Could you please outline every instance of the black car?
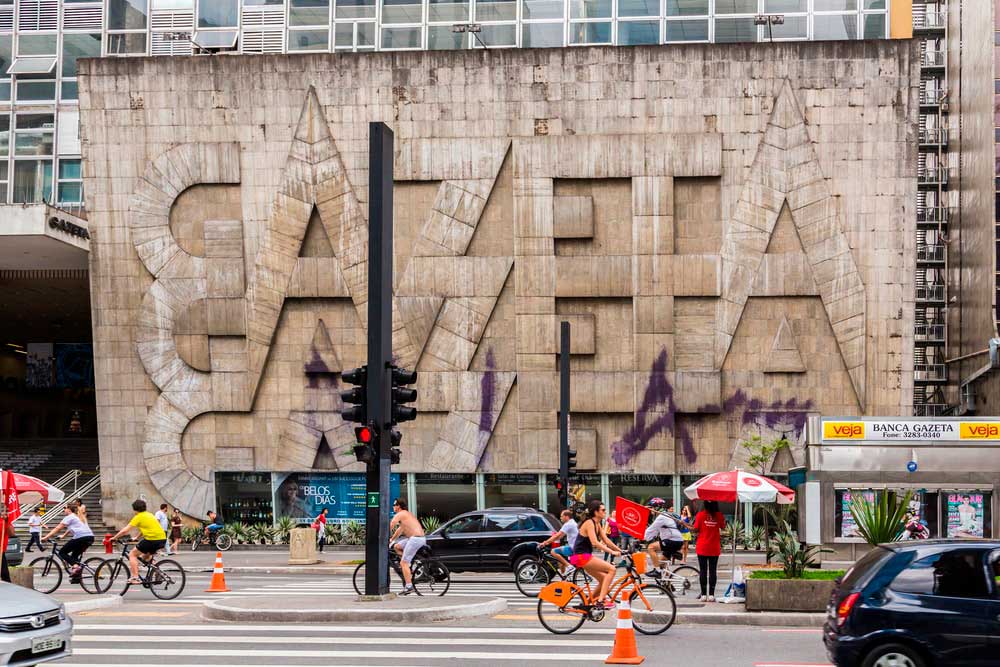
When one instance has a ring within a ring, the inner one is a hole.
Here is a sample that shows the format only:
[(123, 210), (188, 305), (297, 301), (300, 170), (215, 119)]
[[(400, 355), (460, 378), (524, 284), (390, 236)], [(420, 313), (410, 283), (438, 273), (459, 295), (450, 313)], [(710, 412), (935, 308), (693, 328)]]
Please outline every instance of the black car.
[(427, 542), (434, 556), (444, 562), (451, 571), (511, 571), (521, 559), (535, 556), (537, 543), (546, 539), (559, 529), (560, 525), (552, 515), (528, 507), (499, 507), (463, 514), (451, 520), (427, 536)]
[(16, 535), (10, 535), (9, 541), (5, 553), (6, 559), (9, 566), (16, 566), (22, 563), (24, 556), (22, 545), (19, 539)]
[(824, 640), (830, 659), (838, 666), (884, 667), (979, 666), (1000, 665), (1000, 541), (927, 540), (879, 545), (857, 562), (845, 575), (832, 595), (824, 628)]

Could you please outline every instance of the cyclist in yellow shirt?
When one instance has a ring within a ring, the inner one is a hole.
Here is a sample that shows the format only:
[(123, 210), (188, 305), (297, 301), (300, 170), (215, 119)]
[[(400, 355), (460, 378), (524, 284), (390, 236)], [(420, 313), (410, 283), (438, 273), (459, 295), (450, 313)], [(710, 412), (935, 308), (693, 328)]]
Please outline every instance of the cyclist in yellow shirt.
[(136, 547), (129, 552), (130, 574), (129, 584), (142, 584), (138, 574), (138, 558), (142, 557), (144, 562), (148, 562), (158, 550), (164, 548), (166, 541), (166, 534), (159, 522), (153, 514), (147, 511), (147, 506), (145, 500), (139, 499), (132, 503), (132, 508), (136, 513), (128, 525), (116, 534), (111, 540), (115, 540), (130, 532), (132, 528), (138, 528), (141, 535), (141, 538)]

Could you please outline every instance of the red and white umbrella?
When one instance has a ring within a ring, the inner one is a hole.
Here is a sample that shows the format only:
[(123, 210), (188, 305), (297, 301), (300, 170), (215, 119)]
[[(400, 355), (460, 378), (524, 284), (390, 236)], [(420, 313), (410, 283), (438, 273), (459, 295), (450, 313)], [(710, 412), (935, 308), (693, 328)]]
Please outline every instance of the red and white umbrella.
[(40, 501), (54, 503), (62, 501), (65, 496), (64, 492), (58, 488), (37, 478), (27, 475), (5, 470), (4, 475), (9, 476), (13, 483), (13, 487), (22, 503), (28, 503)]
[(739, 502), (791, 504), (795, 502), (795, 491), (769, 478), (742, 470), (734, 470), (707, 475), (685, 489), (685, 494), (689, 499), (711, 500), (721, 502)]

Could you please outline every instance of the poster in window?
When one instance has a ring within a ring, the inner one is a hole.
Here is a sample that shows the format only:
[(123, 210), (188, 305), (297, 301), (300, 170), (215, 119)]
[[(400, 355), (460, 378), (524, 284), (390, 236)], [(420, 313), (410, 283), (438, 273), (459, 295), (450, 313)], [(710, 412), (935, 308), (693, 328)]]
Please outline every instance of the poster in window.
[(926, 498), (923, 492), (918, 491), (912, 493), (908, 502), (906, 514), (904, 520), (905, 530), (901, 538), (903, 540), (917, 540), (928, 539), (931, 533), (926, 510)]
[[(272, 477), (275, 517), (289, 517), (299, 523), (310, 523), (325, 508), (329, 509), (327, 520), (331, 523), (344, 523), (349, 521), (366, 522), (366, 481), (364, 473), (328, 473), (304, 472), (300, 473), (277, 473)], [(397, 498), (400, 493), (400, 474), (393, 473), (390, 482), (390, 498)]]
[(947, 532), (949, 537), (964, 538), (983, 538), (984, 512), (984, 496), (980, 493), (950, 493), (947, 497)]
[(27, 347), (26, 366), (26, 378), (25, 383), (28, 388), (41, 389), (53, 387), (54, 383), (53, 373), (54, 369), (53, 343), (29, 343)]
[(861, 536), (857, 528), (853, 515), (850, 510), (850, 506), (853, 498), (860, 492), (867, 503), (874, 503), (875, 499), (875, 492), (870, 490), (861, 492), (857, 491), (846, 490), (842, 492), (841, 501), (841, 529), (840, 536), (847, 538), (860, 538)]

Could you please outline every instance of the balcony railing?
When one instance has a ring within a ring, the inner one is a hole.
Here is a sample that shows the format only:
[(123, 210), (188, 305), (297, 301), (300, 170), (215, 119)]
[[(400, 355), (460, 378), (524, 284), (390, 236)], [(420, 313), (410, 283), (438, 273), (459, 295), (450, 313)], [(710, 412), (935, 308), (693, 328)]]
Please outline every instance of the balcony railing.
[(920, 403), (915, 400), (914, 409), (914, 416), (921, 417), (935, 417), (947, 414), (949, 407), (947, 404), (935, 403)]
[(945, 342), (945, 324), (932, 324), (925, 323), (914, 325), (914, 339), (918, 342)]
[(917, 173), (918, 179), (918, 183), (925, 184), (939, 184), (944, 185), (948, 183), (948, 170), (936, 167), (926, 167), (924, 168), (919, 168)]
[(919, 94), (919, 104), (922, 106), (937, 106), (941, 104), (946, 97), (946, 91), (940, 90), (934, 90), (922, 89)]
[(923, 145), (946, 146), (948, 143), (948, 130), (945, 128), (924, 128), (919, 130), (919, 143)]
[(917, 207), (917, 223), (948, 224), (950, 215), (948, 207), (942, 206)]
[(947, 381), (947, 366), (944, 364), (914, 364), (914, 382), (942, 382)]
[(946, 27), (947, 15), (944, 10), (938, 10), (936, 11), (927, 11), (921, 14), (914, 14), (914, 22), (913, 26), (915, 30), (942, 30)]
[(918, 245), (916, 249), (916, 256), (917, 262), (930, 263), (944, 263), (946, 254), (946, 249), (944, 245), (932, 244), (927, 245)]
[(946, 62), (946, 51), (942, 49), (940, 50), (926, 50), (921, 53), (921, 67), (930, 68), (941, 68), (945, 66)]
[(917, 285), (915, 289), (915, 296), (917, 301), (928, 302), (945, 302), (945, 285)]

